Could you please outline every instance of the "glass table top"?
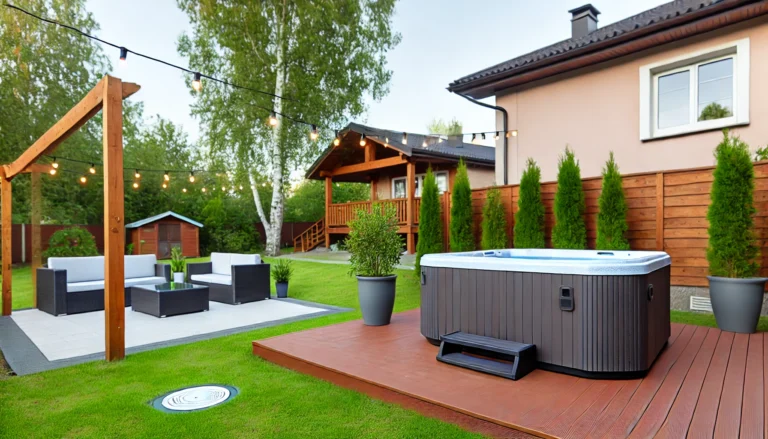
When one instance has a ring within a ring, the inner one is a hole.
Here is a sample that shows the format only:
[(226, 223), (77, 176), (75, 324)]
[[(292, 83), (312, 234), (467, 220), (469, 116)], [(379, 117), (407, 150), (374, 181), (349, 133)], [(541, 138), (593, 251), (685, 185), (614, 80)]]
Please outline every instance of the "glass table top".
[(136, 287), (152, 291), (155, 291), (159, 293), (172, 291), (187, 290), (200, 289), (207, 288), (206, 286), (188, 283), (169, 282), (167, 283), (152, 285), (136, 285), (132, 287)]

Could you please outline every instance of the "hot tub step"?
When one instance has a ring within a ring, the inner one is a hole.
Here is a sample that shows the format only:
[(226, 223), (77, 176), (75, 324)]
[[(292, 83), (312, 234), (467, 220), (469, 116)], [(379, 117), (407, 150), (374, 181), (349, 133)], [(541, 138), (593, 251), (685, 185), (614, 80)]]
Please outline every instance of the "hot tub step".
[(441, 336), (441, 344), (437, 360), (446, 363), (515, 380), (521, 378), (536, 368), (536, 349), (535, 345), (458, 332)]

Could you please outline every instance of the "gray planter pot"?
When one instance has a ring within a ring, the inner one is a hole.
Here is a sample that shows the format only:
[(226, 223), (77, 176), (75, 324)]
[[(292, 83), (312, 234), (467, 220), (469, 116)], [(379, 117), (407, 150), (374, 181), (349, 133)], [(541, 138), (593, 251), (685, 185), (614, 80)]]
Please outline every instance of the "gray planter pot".
[(388, 325), (390, 322), (394, 304), (397, 275), (382, 277), (369, 277), (357, 276), (358, 282), (359, 303), (363, 317), (364, 324), (370, 326), (377, 326)]
[(755, 333), (761, 310), (765, 285), (767, 278), (749, 278), (743, 279), (708, 276), (710, 287), (710, 297), (717, 324), (721, 330), (740, 333)]
[(275, 284), (277, 296), (279, 298), (286, 298), (288, 297), (287, 293), (288, 289), (288, 282), (276, 282)]

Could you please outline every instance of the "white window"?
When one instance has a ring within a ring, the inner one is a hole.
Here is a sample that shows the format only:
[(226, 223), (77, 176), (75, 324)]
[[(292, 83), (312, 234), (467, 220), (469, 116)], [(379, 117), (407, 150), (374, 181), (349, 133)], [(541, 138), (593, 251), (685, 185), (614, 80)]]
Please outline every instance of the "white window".
[[(398, 177), (392, 179), (392, 198), (407, 198), (406, 181), (406, 177)], [(445, 171), (434, 172), (439, 192), (441, 194), (447, 191), (448, 187), (448, 173)], [(426, 174), (417, 174), (415, 178), (415, 188), (414, 192), (416, 197), (421, 197), (421, 192)]]
[(745, 124), (749, 124), (749, 38), (655, 64), (640, 67), (640, 138), (645, 140)]

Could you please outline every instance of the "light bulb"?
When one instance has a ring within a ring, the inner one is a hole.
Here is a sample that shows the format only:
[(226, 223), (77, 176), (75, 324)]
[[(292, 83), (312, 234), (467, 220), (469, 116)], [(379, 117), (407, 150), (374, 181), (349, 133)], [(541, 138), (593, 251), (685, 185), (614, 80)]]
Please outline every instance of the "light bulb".
[(407, 133), (403, 132), (405, 133), (403, 133), (402, 144), (407, 145), (408, 137), (407, 138)]
[(202, 88), (201, 78), (201, 74), (199, 72), (195, 72), (194, 74), (194, 78), (192, 83), (192, 87), (196, 92), (200, 92)]
[(132, 185), (134, 189), (138, 189), (139, 188), (139, 184), (138, 182), (134, 182), (133, 185)]
[(141, 178), (141, 175), (138, 169), (136, 169), (135, 172), (134, 177), (137, 179)]
[(519, 136), (518, 135), (518, 131), (517, 130), (513, 130), (512, 132), (512, 136), (515, 137)]
[(494, 140), (498, 140), (499, 138), (499, 133), (498, 131), (495, 133)]
[(340, 144), (341, 139), (340, 138), (339, 133), (337, 130), (336, 133), (335, 137), (333, 141), (333, 145), (335, 146), (339, 146)]
[(204, 187), (200, 190), (204, 193), (206, 192), (206, 188)]
[(226, 187), (224, 186), (222, 186), (221, 190), (224, 191), (226, 191)]
[(481, 133), (481, 136), (482, 140), (486, 140), (486, 136), (485, 133)]
[(422, 147), (426, 148), (428, 145), (426, 139), (425, 139), (422, 144)]
[(49, 170), (50, 175), (55, 176), (57, 174), (57, 170), (54, 168), (53, 168)]
[(81, 176), (79, 180), (80, 180), (81, 183), (85, 184), (87, 181), (87, 177), (85, 176)]
[(268, 186), (267, 185), (267, 183), (265, 182), (261, 185), (264, 187)]
[(274, 111), (273, 110), (270, 114), (268, 121), (269, 125), (274, 127), (278, 125), (278, 120)]
[(92, 163), (89, 169), (89, 173), (91, 174), (95, 174), (96, 172), (95, 165), (93, 164)]
[(317, 127), (314, 125), (313, 124), (310, 133), (310, 139), (313, 141), (317, 140), (317, 139), (319, 135)]
[(239, 187), (240, 190), (243, 190), (243, 186), (241, 184)]
[(360, 146), (365, 146), (366, 144), (366, 138), (365, 134), (361, 134), (361, 137), (359, 142)]
[(168, 172), (169, 171), (165, 171), (164, 175), (164, 179), (165, 181), (169, 181), (170, 180), (170, 176)]
[(189, 177), (189, 181), (190, 183), (194, 183), (195, 181), (195, 177), (193, 172), (191, 172)]
[(163, 189), (166, 189), (168, 187), (166, 183), (163, 183), (162, 186)]
[(55, 157), (54, 156), (52, 166), (54, 169), (58, 169), (59, 168), (59, 164), (57, 162)]
[(184, 187), (182, 190), (183, 193), (186, 193), (187, 191), (186, 187), (185, 189)]
[(124, 47), (120, 47), (120, 53), (119, 64), (122, 68), (127, 66), (127, 49)]

